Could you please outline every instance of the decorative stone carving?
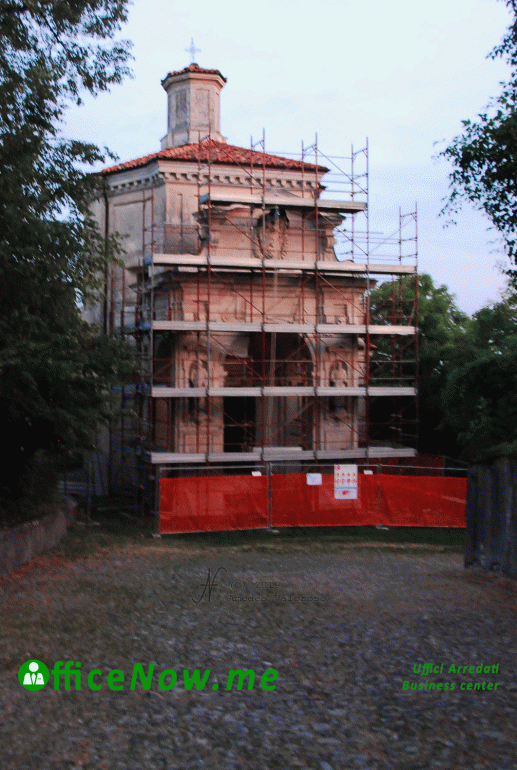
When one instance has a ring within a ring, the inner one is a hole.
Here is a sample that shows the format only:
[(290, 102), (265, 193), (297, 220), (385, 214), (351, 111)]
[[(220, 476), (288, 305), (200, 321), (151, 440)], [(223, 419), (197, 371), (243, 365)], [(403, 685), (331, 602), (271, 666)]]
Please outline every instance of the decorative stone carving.
[(289, 220), (284, 209), (275, 206), (272, 210), (265, 214), (260, 216), (256, 224), (257, 237), (260, 253), (256, 256), (263, 256), (266, 258), (283, 258), (286, 256), (287, 238), (287, 231), (289, 227)]
[[(339, 359), (332, 364), (329, 373), (329, 386), (338, 388), (347, 387), (348, 383), (348, 369), (347, 365), (343, 360)], [(347, 416), (346, 401), (346, 397), (342, 396), (336, 396), (328, 398), (329, 415), (329, 419), (337, 423), (342, 421)]]
[(195, 388), (208, 386), (208, 363), (207, 358), (194, 361), (190, 364), (188, 377), (189, 383), (189, 387)]
[(348, 375), (348, 368), (345, 362), (341, 360), (337, 360), (332, 366), (329, 373), (329, 385), (332, 387), (347, 387)]

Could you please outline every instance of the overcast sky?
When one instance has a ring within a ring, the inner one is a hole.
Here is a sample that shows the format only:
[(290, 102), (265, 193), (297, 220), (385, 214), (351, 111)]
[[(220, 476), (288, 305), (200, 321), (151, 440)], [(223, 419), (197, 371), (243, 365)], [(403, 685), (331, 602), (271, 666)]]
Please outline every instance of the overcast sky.
[(107, 146), (124, 161), (158, 150), (166, 128), (166, 95), (159, 82), (169, 71), (181, 69), (191, 62), (187, 51), (192, 36), (200, 51), (194, 58), (201, 67), (219, 69), (228, 80), (221, 96), (221, 130), (230, 143), (249, 147), (251, 134), (257, 140), (265, 129), (267, 152), (299, 152), (302, 140), (311, 145), (317, 131), (319, 147), (328, 155), (349, 155), (350, 145), (361, 148), (368, 136), (370, 151), (370, 228), (387, 234), (397, 228), (399, 204), (408, 213), (419, 203), (419, 268), (456, 294), (459, 306), (470, 314), (498, 296), (505, 279), (495, 265), (505, 260), (485, 219), (466, 204), (456, 226), (444, 229), (444, 219), (437, 217), (448, 189), (448, 163), (432, 159), (461, 129), (461, 119), (474, 118), (499, 90), (499, 82), (509, 75), (505, 63), (486, 59), (487, 53), (500, 41), (511, 19), (504, 3), (496, 0), (435, 0), (432, 4), (409, 0), (364, 0), (262, 1), (258, 5), (228, 0), (182, 4), (161, 0), (134, 0), (123, 36), (133, 41), (135, 78), (70, 112), (66, 133)]

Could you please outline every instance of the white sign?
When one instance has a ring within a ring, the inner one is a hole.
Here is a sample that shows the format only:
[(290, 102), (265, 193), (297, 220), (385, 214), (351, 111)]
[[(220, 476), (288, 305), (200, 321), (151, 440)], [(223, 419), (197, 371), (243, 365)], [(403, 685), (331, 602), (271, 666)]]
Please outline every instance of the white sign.
[(322, 485), (322, 474), (320, 473), (307, 473), (306, 475), (307, 481), (307, 485)]
[(346, 464), (348, 465), (334, 465), (334, 496), (336, 500), (353, 499), (357, 499), (358, 495), (358, 472), (357, 465)]

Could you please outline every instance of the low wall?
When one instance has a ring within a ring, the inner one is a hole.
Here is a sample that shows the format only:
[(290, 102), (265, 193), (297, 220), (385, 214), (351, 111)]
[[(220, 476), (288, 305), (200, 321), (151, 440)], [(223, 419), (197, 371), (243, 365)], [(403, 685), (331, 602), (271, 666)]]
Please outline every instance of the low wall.
[(4, 575), (26, 563), (39, 554), (54, 547), (62, 538), (75, 519), (77, 511), (76, 501), (67, 500), (61, 504), (59, 510), (38, 520), (26, 523), (8, 530), (0, 531), (0, 576)]

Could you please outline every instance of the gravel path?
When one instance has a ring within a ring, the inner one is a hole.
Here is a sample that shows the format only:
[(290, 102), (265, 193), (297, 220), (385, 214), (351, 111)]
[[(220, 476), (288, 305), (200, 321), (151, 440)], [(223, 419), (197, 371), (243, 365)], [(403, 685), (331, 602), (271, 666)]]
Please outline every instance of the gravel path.
[[(517, 586), (501, 577), (463, 569), (461, 556), (430, 549), (426, 554), (412, 549), (300, 546), (273, 539), (269, 545), (201, 549), (176, 541), (135, 545), (74, 561), (46, 556), (0, 582), (0, 741), (2, 770), (53, 770), (87, 768), (98, 770), (274, 769), (307, 768), (311, 770), (457, 768), (507, 770), (516, 768)], [(65, 677), (33, 693), (18, 684), (18, 667), (33, 656), (51, 669), (56, 661), (73, 660), (82, 664), (81, 689), (64, 690)], [(257, 676), (252, 690), (225, 690), (229, 669), (253, 669)], [(206, 689), (185, 691), (183, 669), (211, 671)], [(134, 663), (141, 663), (145, 672), (153, 661), (156, 669), (149, 691), (139, 682), (130, 690)], [(404, 690), (404, 682), (447, 683), (448, 690)], [(449, 672), (451, 666), (499, 666), (497, 673)], [(113, 668), (125, 673), (122, 691), (108, 688), (107, 673)], [(158, 676), (169, 668), (179, 677), (172, 690), (160, 689)], [(261, 676), (271, 668), (278, 672), (274, 691), (260, 688)], [(94, 669), (101, 671), (102, 690), (89, 690), (85, 678)], [(413, 666), (428, 663), (444, 668), (426, 677), (413, 671)], [(497, 689), (465, 690), (462, 683), (497, 682)], [(214, 584), (207, 589), (208, 568)]]

